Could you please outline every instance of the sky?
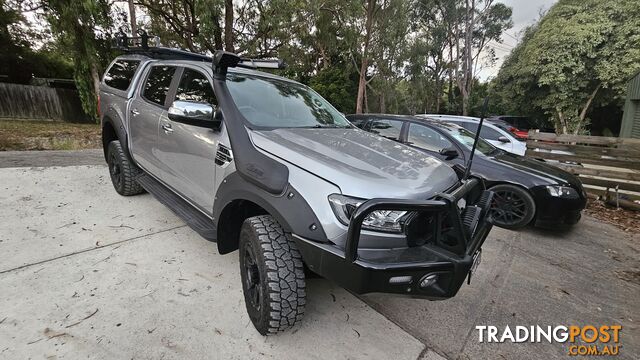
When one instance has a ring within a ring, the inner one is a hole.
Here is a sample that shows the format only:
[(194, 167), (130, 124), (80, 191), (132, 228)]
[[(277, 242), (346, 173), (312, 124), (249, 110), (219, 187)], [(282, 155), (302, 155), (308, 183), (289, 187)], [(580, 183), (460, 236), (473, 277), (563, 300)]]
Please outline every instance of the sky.
[(512, 8), (512, 17), (513, 25), (502, 37), (502, 43), (496, 43), (492, 42), (488, 44), (495, 50), (498, 60), (495, 65), (489, 67), (485, 66), (477, 73), (481, 80), (488, 80), (496, 75), (504, 59), (509, 53), (512, 48), (518, 43), (524, 29), (535, 22), (540, 17), (540, 13), (549, 9), (558, 0), (500, 0), (500, 2)]

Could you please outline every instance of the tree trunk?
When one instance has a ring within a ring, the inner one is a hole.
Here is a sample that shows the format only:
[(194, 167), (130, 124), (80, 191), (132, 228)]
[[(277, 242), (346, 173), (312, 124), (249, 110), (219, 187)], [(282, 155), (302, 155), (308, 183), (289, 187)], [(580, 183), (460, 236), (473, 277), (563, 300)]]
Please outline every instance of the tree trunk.
[(366, 78), (366, 74), (368, 66), (368, 51), (373, 22), (373, 16), (376, 3), (376, 0), (368, 0), (367, 3), (366, 15), (365, 36), (361, 63), (359, 75), (359, 80), (357, 97), (356, 108), (356, 114), (362, 114), (363, 106), (365, 96)]
[(225, 50), (230, 52), (234, 52), (233, 39), (233, 23), (234, 17), (233, 0), (225, 0), (225, 25), (224, 32)]
[(464, 45), (465, 45), (463, 57), (463, 69), (462, 79), (458, 81), (462, 97), (462, 116), (468, 116), (471, 85), (473, 81), (473, 67), (472, 46), (473, 48), (472, 38), (474, 27), (475, 0), (466, 0), (466, 7), (465, 36)]
[(601, 84), (598, 84), (592, 93), (587, 100), (587, 101), (580, 114), (578, 123), (576, 125), (573, 132), (576, 136), (579, 132), (590, 107), (590, 106), (601, 86)]
[(132, 36), (136, 36), (137, 32), (136, 12), (135, 7), (134, 0), (128, 0), (129, 14), (130, 23), (131, 27), (131, 32)]

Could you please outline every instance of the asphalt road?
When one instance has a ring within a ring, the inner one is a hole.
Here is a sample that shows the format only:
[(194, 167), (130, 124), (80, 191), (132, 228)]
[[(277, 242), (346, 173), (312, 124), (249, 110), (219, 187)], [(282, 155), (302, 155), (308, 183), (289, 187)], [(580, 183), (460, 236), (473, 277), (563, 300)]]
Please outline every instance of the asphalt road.
[[(148, 194), (124, 199), (112, 190), (100, 151), (91, 150), (78, 153), (43, 152), (18, 154), (0, 153), (0, 169), (0, 238), (0, 289), (9, 290), (0, 292), (0, 358), (22, 358), (54, 355), (71, 357), (204, 358), (216, 353), (219, 358), (273, 357), (278, 358), (390, 358), (405, 359), (548, 358), (567, 358), (567, 344), (480, 344), (475, 325), (622, 325), (620, 359), (637, 359), (640, 355), (640, 284), (637, 276), (640, 269), (640, 238), (586, 216), (571, 232), (555, 233), (531, 229), (515, 232), (494, 228), (483, 249), (483, 260), (471, 284), (463, 286), (456, 298), (440, 302), (376, 295), (361, 296), (362, 301), (323, 279), (309, 280), (309, 304), (304, 322), (295, 332), (267, 338), (259, 336), (245, 317), (235, 255), (218, 256), (213, 245), (200, 238)], [(93, 162), (96, 166), (66, 166)], [(47, 164), (56, 166), (47, 168), (35, 167)]]

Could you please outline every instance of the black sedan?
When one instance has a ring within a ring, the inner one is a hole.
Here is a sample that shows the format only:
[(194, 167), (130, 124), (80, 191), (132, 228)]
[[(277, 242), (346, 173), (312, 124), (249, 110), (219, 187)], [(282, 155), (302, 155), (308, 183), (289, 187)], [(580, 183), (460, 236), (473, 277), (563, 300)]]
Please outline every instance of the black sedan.
[[(508, 153), (480, 139), (476, 151), (471, 171), (485, 179), (487, 187), (494, 191), (493, 217), (497, 225), (509, 229), (519, 229), (533, 222), (536, 226), (555, 227), (559, 225), (572, 225), (578, 222), (581, 216), (581, 210), (586, 206), (586, 195), (581, 183), (576, 177), (569, 173), (540, 161)], [(396, 115), (364, 114), (366, 115), (348, 115), (347, 118), (355, 125), (365, 130), (414, 147), (451, 164), (465, 165), (469, 157), (474, 139), (474, 134), (463, 128), (453, 124), (431, 119)]]

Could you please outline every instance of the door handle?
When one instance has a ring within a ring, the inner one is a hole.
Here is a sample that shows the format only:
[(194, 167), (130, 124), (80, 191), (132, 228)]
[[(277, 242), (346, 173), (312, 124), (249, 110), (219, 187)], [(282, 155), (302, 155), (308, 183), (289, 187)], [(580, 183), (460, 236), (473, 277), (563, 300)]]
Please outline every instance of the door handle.
[(134, 115), (134, 117), (140, 114), (140, 112), (136, 109), (131, 109), (130, 111), (133, 117)]
[(168, 134), (173, 132), (172, 126), (169, 124), (164, 124), (160, 127), (164, 130), (165, 134)]

